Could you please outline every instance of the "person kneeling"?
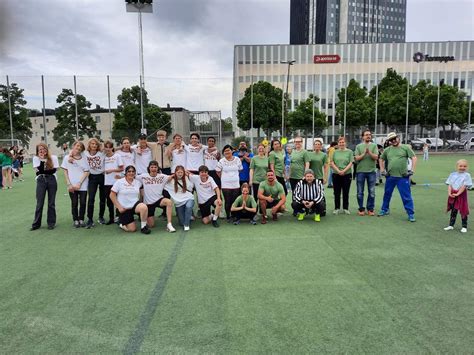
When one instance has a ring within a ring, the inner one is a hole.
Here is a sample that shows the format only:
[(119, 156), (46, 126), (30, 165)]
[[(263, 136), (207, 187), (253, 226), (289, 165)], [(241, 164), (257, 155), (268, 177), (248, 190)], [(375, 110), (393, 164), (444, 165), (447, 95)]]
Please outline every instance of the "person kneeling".
[(148, 209), (145, 203), (139, 203), (140, 190), (142, 186), (141, 182), (135, 179), (136, 171), (133, 166), (127, 166), (125, 170), (125, 177), (115, 182), (110, 193), (110, 198), (120, 213), (120, 227), (127, 232), (136, 232), (136, 227), (134, 219), (134, 215), (137, 214), (140, 216), (141, 226), (141, 233), (146, 234), (150, 234), (150, 230), (147, 225)]
[(305, 214), (315, 214), (313, 221), (320, 222), (321, 213), (325, 210), (324, 197), (324, 192), (322, 182), (314, 177), (314, 173), (311, 169), (307, 169), (305, 172), (304, 178), (297, 183), (294, 193), (294, 198), (292, 205), (293, 210), (297, 212), (297, 217), (300, 222), (304, 219)]
[[(207, 166), (201, 165), (198, 170), (200, 176), (194, 175), (189, 171), (189, 180), (193, 183), (197, 193), (198, 199), (198, 205), (201, 213), (202, 221), (205, 225), (211, 223), (215, 227), (219, 227), (218, 220), (217, 222), (222, 206), (221, 193), (219, 188), (214, 179), (209, 176), (209, 170)], [(211, 207), (214, 207), (214, 213), (211, 213)]]
[(268, 170), (266, 176), (266, 180), (262, 181), (259, 186), (258, 193), (258, 198), (261, 210), (262, 215), (262, 219), (261, 223), (266, 224), (267, 222), (266, 209), (271, 207), (272, 217), (274, 221), (278, 220), (278, 216), (277, 213), (285, 211), (286, 196), (282, 184), (276, 180), (275, 174), (272, 170)]
[(247, 183), (243, 183), (241, 189), (241, 195), (237, 197), (231, 207), (231, 212), (234, 217), (234, 225), (240, 224), (240, 219), (249, 219), (251, 225), (256, 225), (255, 217), (257, 210), (257, 204), (253, 196), (250, 195), (250, 188)]

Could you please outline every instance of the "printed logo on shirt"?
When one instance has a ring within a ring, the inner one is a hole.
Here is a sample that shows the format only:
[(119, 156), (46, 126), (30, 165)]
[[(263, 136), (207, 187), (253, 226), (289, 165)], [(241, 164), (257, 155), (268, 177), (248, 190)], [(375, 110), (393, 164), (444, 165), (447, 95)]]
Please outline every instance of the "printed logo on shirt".
[(143, 184), (146, 185), (156, 185), (163, 184), (163, 183), (167, 177), (165, 176), (159, 176), (153, 177), (149, 176), (151, 177), (142, 177), (141, 179)]
[(102, 166), (102, 160), (100, 156), (87, 156), (87, 159), (89, 167), (93, 170), (100, 170)]

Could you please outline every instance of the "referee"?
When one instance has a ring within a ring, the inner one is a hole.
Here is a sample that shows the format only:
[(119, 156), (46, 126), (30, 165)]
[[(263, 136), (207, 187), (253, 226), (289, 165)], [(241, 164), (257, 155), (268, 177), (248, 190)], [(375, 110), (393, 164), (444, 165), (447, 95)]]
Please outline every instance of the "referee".
[(304, 174), (304, 178), (297, 183), (293, 193), (294, 195), (292, 206), (293, 210), (297, 213), (297, 220), (302, 221), (306, 214), (314, 214), (314, 222), (320, 222), (321, 215), (325, 209), (324, 194), (323, 186), (321, 181), (315, 178), (313, 170), (307, 169)]

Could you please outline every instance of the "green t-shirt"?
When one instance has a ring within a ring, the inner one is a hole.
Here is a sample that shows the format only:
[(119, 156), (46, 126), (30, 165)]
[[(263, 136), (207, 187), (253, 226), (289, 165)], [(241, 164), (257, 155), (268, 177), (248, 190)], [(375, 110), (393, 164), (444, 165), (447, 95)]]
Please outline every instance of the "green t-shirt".
[(284, 175), (284, 170), (285, 166), (284, 161), (284, 155), (283, 151), (275, 152), (277, 151), (271, 151), (269, 155), (269, 162), (270, 164), (274, 164), (275, 175), (279, 177), (283, 177)]
[(12, 158), (3, 153), (0, 153), (0, 166), (5, 166), (12, 165), (13, 161)]
[(253, 183), (259, 183), (265, 180), (267, 171), (268, 169), (268, 159), (266, 156), (262, 157), (258, 156), (254, 156), (251, 160), (250, 167), (250, 169), (253, 169)]
[(3, 166), (3, 163), (5, 156), (3, 153), (0, 153), (0, 167)]
[[(348, 164), (354, 161), (354, 157), (353, 152), (352, 150), (346, 148), (345, 150), (338, 150), (340, 149), (335, 150), (333, 156), (332, 160), (339, 170), (342, 170), (346, 168)], [(353, 173), (352, 172), (352, 168), (346, 171), (345, 175)]]
[(357, 163), (357, 172), (371, 173), (376, 171), (376, 161), (369, 155), (365, 153), (367, 147), (371, 153), (378, 155), (377, 145), (374, 143), (365, 144), (367, 143), (362, 143), (357, 145), (355, 151), (355, 156), (364, 155), (363, 159), (359, 160)]
[[(253, 196), (252, 195), (248, 195), (246, 203), (247, 207), (252, 208), (256, 208), (257, 206), (257, 204)], [(243, 196), (241, 195), (239, 196), (238, 196), (232, 205), (232, 207), (241, 207), (243, 203)]]
[(271, 197), (276, 200), (281, 198), (280, 197), (283, 193), (284, 195), (284, 189), (282, 185), (282, 184), (275, 180), (274, 185), (270, 186), (268, 182), (269, 181), (265, 180), (259, 184), (259, 191), (263, 191), (264, 196), (271, 196)]
[(324, 177), (324, 173), (323, 169), (325, 164), (327, 164), (327, 155), (323, 152), (319, 151), (321, 152), (315, 153), (317, 152), (308, 152), (308, 159), (310, 164), (309, 167), (314, 172), (315, 176), (315, 178), (319, 179), (323, 179)]
[(295, 179), (301, 179), (304, 177), (305, 163), (309, 161), (308, 158), (308, 152), (303, 149), (299, 151), (293, 150), (291, 154), (290, 177), (290, 178)]
[(406, 175), (408, 170), (407, 167), (408, 159), (415, 155), (411, 148), (406, 145), (400, 145), (396, 147), (391, 146), (385, 149), (381, 157), (385, 161), (386, 165), (386, 169), (390, 176), (399, 177)]

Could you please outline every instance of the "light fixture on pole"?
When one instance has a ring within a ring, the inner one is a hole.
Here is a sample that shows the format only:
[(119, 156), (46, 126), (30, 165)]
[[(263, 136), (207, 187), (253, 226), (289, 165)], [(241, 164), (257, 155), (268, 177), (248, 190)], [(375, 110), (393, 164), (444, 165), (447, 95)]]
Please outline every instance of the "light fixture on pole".
[(138, 19), (139, 41), (139, 55), (140, 77), (140, 97), (141, 119), (141, 133), (146, 133), (146, 129), (144, 125), (144, 114), (143, 93), (145, 84), (144, 81), (144, 64), (143, 51), (142, 18), (142, 13), (153, 13), (153, 5), (152, 7), (153, 0), (125, 0), (127, 12), (133, 12), (138, 13)]
[(438, 152), (439, 132), (439, 121), (440, 101), (440, 88), (443, 84), (444, 86), (444, 79), (441, 79), (439, 78), (440, 74), (438, 71), (438, 78), (439, 84), (438, 82), (437, 101), (437, 106), (436, 125), (436, 138), (435, 151)]
[(297, 61), (295, 60), (289, 60), (285, 61), (281, 61), (280, 63), (283, 64), (287, 64), (288, 66), (287, 73), (286, 90), (284, 102), (284, 114), (282, 117), (282, 137), (285, 137), (285, 116), (287, 113), (288, 109), (287, 105), (288, 99), (288, 91), (289, 83), (290, 71), (290, 67)]

